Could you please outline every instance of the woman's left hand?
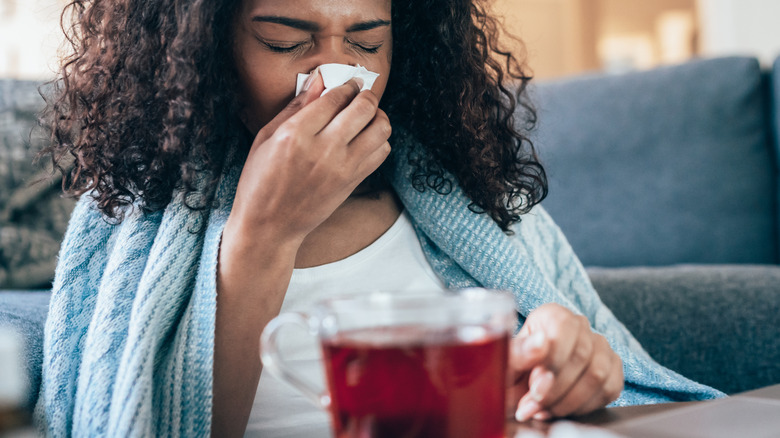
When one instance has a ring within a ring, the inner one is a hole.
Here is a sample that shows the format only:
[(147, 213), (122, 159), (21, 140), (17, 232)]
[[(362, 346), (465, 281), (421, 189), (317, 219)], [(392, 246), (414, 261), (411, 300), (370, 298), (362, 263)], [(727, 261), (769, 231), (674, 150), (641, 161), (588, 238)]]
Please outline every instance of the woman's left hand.
[(515, 416), (519, 422), (531, 419), (546, 420), (551, 418), (585, 414), (605, 406), (616, 399), (622, 390), (624, 377), (621, 359), (611, 348), (604, 337), (592, 331), (586, 317), (576, 315), (566, 308), (556, 304), (546, 304), (531, 312), (518, 335), (512, 340), (509, 359), (510, 375), (514, 377), (508, 395), (511, 408), (517, 409)]

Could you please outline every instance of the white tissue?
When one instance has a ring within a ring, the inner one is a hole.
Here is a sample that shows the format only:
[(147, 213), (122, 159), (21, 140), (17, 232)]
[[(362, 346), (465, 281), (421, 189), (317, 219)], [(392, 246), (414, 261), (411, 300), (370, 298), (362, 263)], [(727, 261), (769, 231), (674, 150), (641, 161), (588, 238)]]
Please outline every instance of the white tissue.
[[(374, 72), (368, 71), (366, 68), (359, 65), (353, 66), (342, 64), (333, 63), (329, 64), (324, 64), (318, 67), (320, 73), (322, 77), (325, 88), (322, 94), (323, 95), (331, 89), (342, 85), (352, 78), (359, 78), (363, 80), (363, 86), (360, 91), (371, 89), (375, 81), (379, 74)], [(301, 93), (303, 85), (310, 74), (299, 73), (297, 77), (297, 82), (295, 96)]]

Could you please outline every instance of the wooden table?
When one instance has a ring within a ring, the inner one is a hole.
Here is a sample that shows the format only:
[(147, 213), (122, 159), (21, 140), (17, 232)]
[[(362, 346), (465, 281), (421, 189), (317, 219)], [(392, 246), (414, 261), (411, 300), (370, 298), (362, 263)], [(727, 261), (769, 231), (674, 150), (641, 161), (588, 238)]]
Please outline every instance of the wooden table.
[[(607, 408), (599, 410), (585, 416), (570, 418), (568, 420), (584, 424), (601, 427), (608, 430), (622, 422), (644, 416), (668, 411), (704, 402), (679, 402), (677, 403), (664, 403), (660, 404)], [(510, 419), (507, 423), (507, 430), (506, 437), (511, 438), (519, 431), (526, 430), (546, 434), (554, 422), (548, 422), (532, 421), (524, 423), (519, 423)], [(759, 398), (766, 398), (780, 400), (780, 384), (739, 394), (741, 395)]]

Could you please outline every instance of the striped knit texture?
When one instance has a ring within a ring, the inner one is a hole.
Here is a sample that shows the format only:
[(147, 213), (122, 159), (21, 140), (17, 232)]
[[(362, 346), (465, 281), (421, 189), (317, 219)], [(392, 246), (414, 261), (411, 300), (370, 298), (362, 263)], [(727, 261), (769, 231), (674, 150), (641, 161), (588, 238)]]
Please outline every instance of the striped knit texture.
[(60, 253), (44, 340), (43, 382), (35, 419), (48, 436), (208, 436), (211, 426), (213, 353), (216, 304), (216, 266), (220, 237), (232, 204), (240, 167), (230, 166), (216, 190), (220, 204), (207, 218), (186, 208), (178, 197), (162, 212), (144, 216), (136, 207), (119, 226), (108, 224), (88, 196), (83, 196), (73, 213)]
[[(231, 209), (242, 164), (229, 165), (216, 190), (219, 203), (206, 218), (185, 208), (179, 196), (162, 212), (144, 216), (135, 208), (120, 225), (107, 224), (88, 196), (83, 196), (74, 212), (61, 249), (45, 333), (42, 389), (36, 412), (37, 421), (46, 434), (54, 437), (73, 436), (209, 436), (211, 425), (217, 257), (221, 234)], [(722, 396), (718, 391), (695, 383), (655, 363), (599, 299), (584, 270), (562, 234), (542, 208), (536, 207), (515, 229), (516, 235), (509, 237), (487, 216), (474, 214), (468, 208), (469, 200), (458, 187), (445, 196), (429, 189), (421, 193), (410, 186), (411, 171), (405, 159), (396, 160), (391, 179), (397, 193), (408, 210), (433, 269), (450, 288), (480, 286), (513, 292), (518, 310), (523, 317), (545, 302), (556, 302), (589, 317), (595, 331), (605, 335), (623, 360), (627, 387), (615, 404), (620, 405), (677, 400), (696, 400)], [(396, 145), (393, 157), (404, 157), (418, 146), (406, 139)]]
[[(626, 386), (620, 397), (612, 405), (617, 406), (674, 401), (702, 400), (725, 396), (722, 392), (689, 380), (655, 362), (601, 301), (579, 260), (561, 231), (541, 206), (535, 207), (513, 230), (515, 235), (510, 237), (486, 214), (475, 214), (468, 209), (470, 200), (456, 184), (448, 194), (439, 194), (429, 188), (421, 193), (408, 184), (413, 171), (407, 164), (407, 159), (394, 160), (393, 186), (410, 214), (425, 252), (434, 270), (444, 281), (447, 286), (456, 288), (478, 286), (512, 292), (522, 321), (534, 309), (545, 303), (558, 303), (577, 313), (587, 316), (594, 331), (605, 336), (613, 349), (623, 360)], [(406, 136), (396, 146), (404, 157), (425, 150)]]

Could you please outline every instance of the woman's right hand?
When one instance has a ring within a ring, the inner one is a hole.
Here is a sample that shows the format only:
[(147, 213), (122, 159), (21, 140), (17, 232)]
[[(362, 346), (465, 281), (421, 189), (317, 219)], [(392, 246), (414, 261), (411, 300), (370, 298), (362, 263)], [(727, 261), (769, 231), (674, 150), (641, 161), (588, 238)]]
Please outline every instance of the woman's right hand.
[(336, 209), (366, 177), (380, 166), (390, 152), (389, 137), (392, 129), (386, 115), (378, 106), (379, 98), (369, 90), (360, 92), (361, 84), (356, 78), (320, 97), (324, 87), (321, 76), (315, 72), (307, 90), (296, 97), (271, 121), (258, 132), (241, 173), (233, 206), (226, 228), (238, 230), (242, 240), (272, 234), (277, 244), (288, 242), (298, 246), (307, 235), (330, 216)]
[(258, 339), (263, 328), (272, 317), (278, 314), (291, 276), (297, 252), (306, 236), (329, 217), (360, 183), (383, 162), (389, 153), (390, 124), (384, 112), (378, 109), (378, 98), (370, 91), (359, 92), (361, 84), (351, 81), (319, 98), (324, 87), (318, 74), (307, 91), (296, 97), (270, 122), (258, 132), (241, 173), (232, 210), (222, 234), (217, 273), (217, 301), (215, 326), (213, 436), (241, 436), (247, 424), (261, 371)]

